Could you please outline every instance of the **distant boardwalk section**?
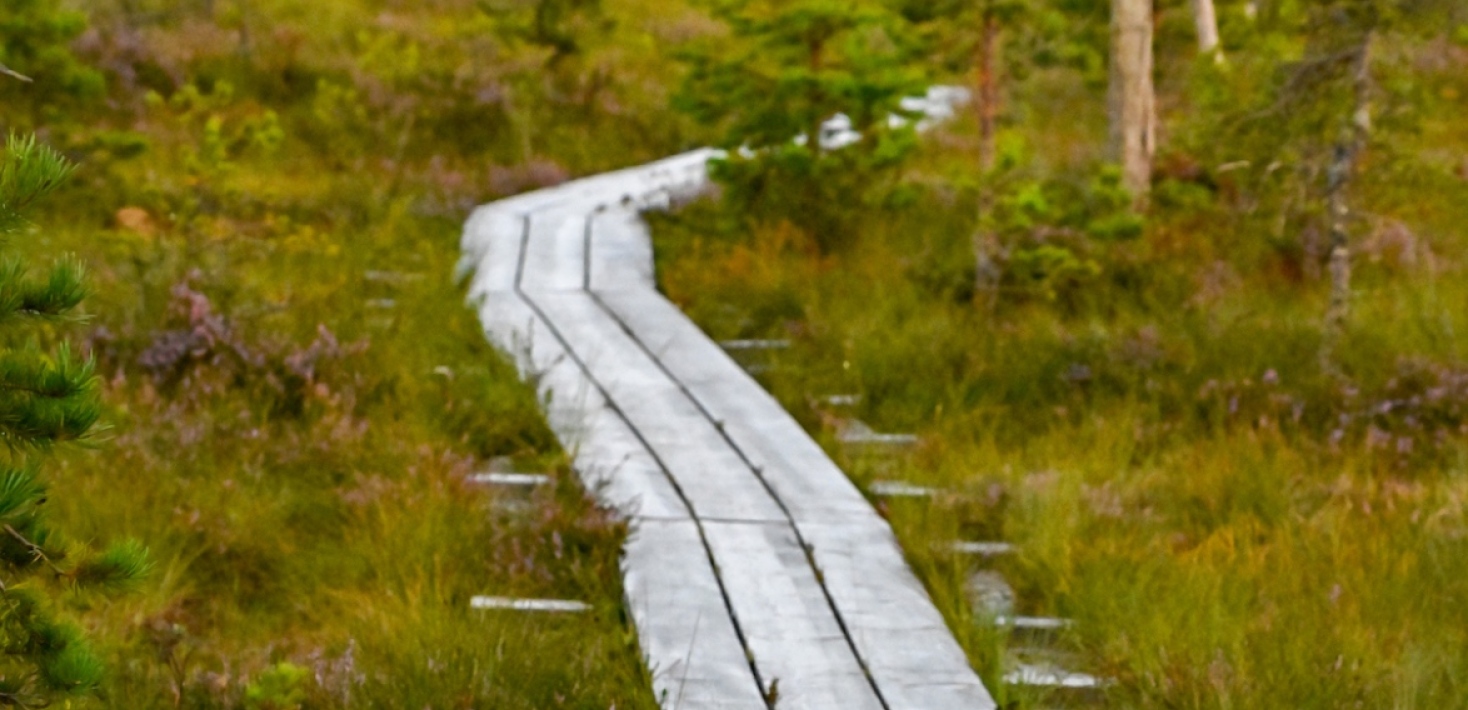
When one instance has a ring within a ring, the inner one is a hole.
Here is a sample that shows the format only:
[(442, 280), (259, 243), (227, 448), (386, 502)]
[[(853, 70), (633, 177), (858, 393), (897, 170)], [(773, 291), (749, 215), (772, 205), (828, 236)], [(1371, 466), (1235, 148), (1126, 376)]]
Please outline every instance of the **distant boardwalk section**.
[(996, 707), (920, 583), (908, 568), (889, 527), (792, 417), (718, 346), (654, 289), (651, 240), (638, 212), (702, 190), (713, 151), (703, 150), (503, 200), (477, 209), (465, 227), (463, 265), (473, 272), (470, 293), (490, 340), (514, 357), (522, 376), (536, 385), (552, 427), (572, 456), (586, 487), (634, 523), (624, 556), (626, 599), (663, 708), (693, 710), (771, 707), (811, 710), (978, 710)]

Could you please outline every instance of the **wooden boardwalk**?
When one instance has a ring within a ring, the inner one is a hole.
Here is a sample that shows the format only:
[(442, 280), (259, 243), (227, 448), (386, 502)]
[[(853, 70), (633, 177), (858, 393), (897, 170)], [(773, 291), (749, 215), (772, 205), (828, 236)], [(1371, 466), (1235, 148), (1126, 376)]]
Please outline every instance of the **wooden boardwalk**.
[(588, 489), (634, 522), (623, 564), (628, 605), (663, 708), (766, 708), (828, 710), (980, 709), (996, 707), (921, 585), (907, 566), (890, 528), (832, 461), (768, 393), (654, 288), (651, 240), (638, 212), (703, 189), (711, 151), (704, 150), (511, 198), (479, 208), (465, 226), (463, 265), (473, 273), (470, 294), (490, 339), (513, 356), (523, 377), (537, 385), (548, 418)]

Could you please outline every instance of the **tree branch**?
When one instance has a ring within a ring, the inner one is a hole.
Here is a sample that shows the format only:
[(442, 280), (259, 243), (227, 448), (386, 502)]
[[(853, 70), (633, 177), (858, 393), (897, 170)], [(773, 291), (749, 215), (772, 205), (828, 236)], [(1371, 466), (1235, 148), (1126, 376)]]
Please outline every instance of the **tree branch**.
[(34, 557), (37, 561), (43, 561), (59, 575), (65, 576), (67, 573), (54, 563), (44, 551), (41, 547), (30, 541), (9, 524), (4, 524), (4, 530), (21, 543)]
[(0, 73), (14, 78), (27, 83), (31, 83), (34, 81), (29, 77), (21, 74), (11, 69), (3, 64), (0, 64)]

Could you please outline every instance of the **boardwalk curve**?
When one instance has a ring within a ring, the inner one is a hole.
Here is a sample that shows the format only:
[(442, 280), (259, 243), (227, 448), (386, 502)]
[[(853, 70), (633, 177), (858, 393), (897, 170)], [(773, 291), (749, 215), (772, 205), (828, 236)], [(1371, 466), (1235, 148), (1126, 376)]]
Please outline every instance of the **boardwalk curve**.
[(922, 586), (907, 566), (890, 528), (843, 473), (771, 396), (654, 287), (651, 239), (638, 213), (698, 192), (707, 185), (707, 162), (717, 151), (699, 150), (641, 166), (579, 180), (482, 206), (469, 218), (463, 238), (464, 267), (472, 276), (470, 295), (490, 340), (513, 356), (522, 376), (535, 384), (552, 428), (572, 455), (574, 467), (590, 491), (633, 522), (622, 562), (628, 606), (662, 706), (689, 710), (780, 707), (819, 710), (983, 709), (996, 707)]

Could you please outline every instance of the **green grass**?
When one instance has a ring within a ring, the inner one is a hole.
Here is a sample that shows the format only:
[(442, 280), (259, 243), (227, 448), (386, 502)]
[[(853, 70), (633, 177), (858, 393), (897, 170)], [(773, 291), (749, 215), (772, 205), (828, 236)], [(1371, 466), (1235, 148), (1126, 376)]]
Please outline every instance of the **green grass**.
[[(589, 502), (541, 418), (534, 394), (486, 340), (452, 280), (458, 225), (455, 219), (413, 214), (422, 194), (378, 195), (370, 177), (331, 177), (312, 185), (330, 195), (251, 196), (264, 215), (245, 228), (292, 230), (253, 239), (222, 238), (203, 247), (166, 227), (153, 236), (74, 228), (51, 231), (45, 251), (115, 246), (129, 257), (102, 260), (94, 275), (93, 322), (86, 337), (99, 362), (110, 433), (91, 451), (67, 452), (53, 474), (59, 526), (82, 539), (135, 535), (151, 548), (158, 570), (144, 591), (85, 614), (116, 668), (104, 704), (115, 707), (238, 707), (266, 668), (287, 662), (313, 671), (302, 683), (310, 707), (638, 707), (650, 705), (649, 683), (621, 605), (618, 550), (626, 528)], [(492, 495), (462, 482), (497, 456), (556, 474), (557, 486), (517, 512), (497, 509)], [(478, 594), (582, 599), (593, 603), (593, 613), (573, 618), (470, 611), (469, 597)], [(333, 217), (300, 224), (280, 214), (312, 215), (315, 200), (331, 205)], [(256, 165), (250, 179), (270, 172)]]
[[(216, 327), (197, 311), (205, 294), (232, 291), (237, 304), (270, 303), (231, 275), (195, 277), (183, 297), (159, 304), (158, 324), (93, 332), (113, 431), (94, 451), (67, 454), (54, 474), (58, 524), (80, 539), (136, 535), (151, 548), (158, 570), (143, 592), (86, 613), (117, 668), (105, 702), (112, 707), (172, 707), (235, 707), (266, 666), (287, 661), (314, 671), (305, 685), (312, 707), (635, 707), (649, 705), (647, 678), (621, 607), (618, 549), (626, 528), (589, 502), (541, 420), (533, 394), (489, 346), (450, 280), (455, 225), (450, 221), (379, 214), (381, 241), (326, 234), (323, 241), (340, 249), (327, 265), (316, 254), (262, 258), (241, 271), (320, 290), (282, 295), (275, 308), (249, 316), (219, 314), (218, 340), (152, 371), (139, 362), (169, 334)], [(463, 482), (497, 455), (555, 474), (558, 484), (521, 510), (500, 510), (491, 494)], [(593, 603), (593, 613), (573, 618), (471, 611), (468, 598), (476, 594), (582, 599)], [(99, 303), (124, 304), (145, 284), (99, 272)], [(389, 286), (361, 280), (371, 266), (421, 277)], [(379, 312), (362, 305), (365, 296), (394, 299), (397, 307)], [(313, 337), (292, 337), (302, 320), (326, 328)], [(95, 317), (99, 324), (125, 321), (104, 310)], [(402, 245), (396, 261), (386, 241)]]

